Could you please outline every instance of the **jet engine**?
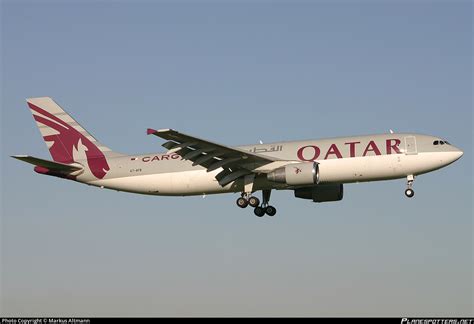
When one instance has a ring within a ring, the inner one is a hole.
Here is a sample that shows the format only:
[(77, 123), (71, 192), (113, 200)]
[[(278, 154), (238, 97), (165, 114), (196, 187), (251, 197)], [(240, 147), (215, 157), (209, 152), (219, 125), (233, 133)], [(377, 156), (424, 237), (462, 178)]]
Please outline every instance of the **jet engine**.
[(311, 199), (315, 202), (322, 202), (339, 201), (343, 199), (343, 184), (328, 184), (326, 185), (316, 185), (316, 186), (297, 189), (294, 190), (295, 197), (303, 199)]
[(313, 185), (319, 183), (319, 170), (318, 163), (314, 162), (307, 162), (305, 163), (299, 163), (289, 164), (275, 170), (267, 174), (267, 180), (280, 183), (285, 183), (292, 186)]

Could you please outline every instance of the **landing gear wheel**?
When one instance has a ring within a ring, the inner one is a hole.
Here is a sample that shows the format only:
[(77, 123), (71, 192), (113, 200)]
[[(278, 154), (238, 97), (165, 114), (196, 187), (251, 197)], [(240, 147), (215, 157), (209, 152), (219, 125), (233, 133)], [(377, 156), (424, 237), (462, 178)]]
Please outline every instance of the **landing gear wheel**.
[(258, 217), (263, 217), (265, 214), (265, 210), (261, 207), (256, 207), (254, 210), (254, 214)]
[(274, 216), (276, 213), (277, 212), (275, 207), (271, 206), (267, 206), (265, 210), (265, 213), (269, 216)]
[(408, 198), (412, 198), (414, 195), (414, 190), (409, 188), (405, 190), (405, 194)]
[(242, 197), (241, 197), (237, 199), (236, 204), (241, 208), (246, 208), (248, 206), (249, 202), (248, 200)]
[(258, 207), (260, 205), (260, 201), (257, 197), (251, 196), (248, 200), (249, 205), (252, 207)]
[(411, 174), (412, 175), (407, 175), (407, 188), (405, 191), (405, 193), (406, 197), (411, 198), (413, 197), (415, 193), (414, 194), (413, 185), (415, 177), (415, 176)]

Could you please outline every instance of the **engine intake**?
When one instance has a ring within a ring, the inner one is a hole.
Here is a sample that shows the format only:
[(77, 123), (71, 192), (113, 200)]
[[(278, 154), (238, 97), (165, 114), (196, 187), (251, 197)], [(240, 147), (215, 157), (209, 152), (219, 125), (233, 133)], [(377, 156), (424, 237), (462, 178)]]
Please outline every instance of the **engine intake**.
[(315, 202), (322, 202), (339, 201), (343, 199), (343, 184), (328, 184), (326, 185), (319, 185), (311, 187), (296, 189), (294, 191), (295, 197), (303, 199), (311, 199)]
[(267, 180), (280, 183), (285, 183), (289, 185), (293, 185), (297, 186), (306, 185), (319, 184), (319, 168), (318, 163), (314, 162), (308, 162), (304, 163), (299, 163), (289, 164), (275, 170), (267, 174)]

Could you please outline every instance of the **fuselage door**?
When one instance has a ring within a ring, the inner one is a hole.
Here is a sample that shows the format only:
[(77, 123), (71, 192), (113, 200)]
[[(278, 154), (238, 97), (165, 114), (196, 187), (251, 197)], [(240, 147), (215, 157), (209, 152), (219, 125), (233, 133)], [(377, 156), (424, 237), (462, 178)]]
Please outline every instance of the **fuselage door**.
[(417, 154), (416, 137), (412, 136), (407, 136), (409, 137), (405, 137), (405, 154), (408, 155), (412, 155)]

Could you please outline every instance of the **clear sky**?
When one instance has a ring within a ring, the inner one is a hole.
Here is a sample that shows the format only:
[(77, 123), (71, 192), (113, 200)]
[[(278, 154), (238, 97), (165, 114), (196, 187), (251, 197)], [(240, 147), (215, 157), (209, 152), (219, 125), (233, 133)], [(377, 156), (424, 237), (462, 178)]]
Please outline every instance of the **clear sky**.
[[(69, 316), (240, 316), (347, 316), (474, 315), (473, 305), (472, 114), (472, 5), (470, 1), (334, 1), (281, 2), (259, 1), (187, 2), (1, 1), (2, 110), (1, 269), (1, 314), (16, 316), (56, 315)], [(404, 198), (405, 180), (347, 185), (343, 202), (320, 204), (293, 198), (292, 192), (275, 192), (271, 202), (279, 209), (276, 217), (255, 218), (251, 209), (241, 210), (235, 204), (236, 194), (186, 198), (150, 197), (104, 190), (33, 173), (31, 166), (10, 158), (11, 153), (50, 158), (26, 105), (25, 97), (52, 96), (100, 141), (121, 153), (161, 152), (162, 140), (144, 135), (147, 128), (173, 128), (228, 145), (376, 133), (409, 131), (441, 136), (465, 151), (463, 158), (451, 166), (415, 179), (415, 199)]]

